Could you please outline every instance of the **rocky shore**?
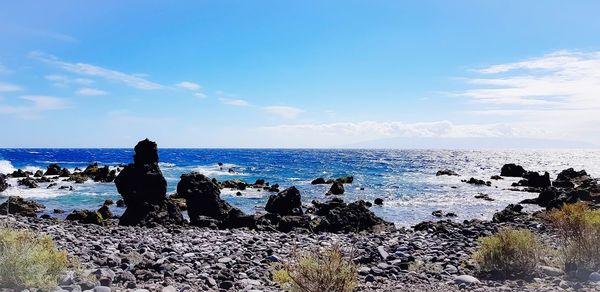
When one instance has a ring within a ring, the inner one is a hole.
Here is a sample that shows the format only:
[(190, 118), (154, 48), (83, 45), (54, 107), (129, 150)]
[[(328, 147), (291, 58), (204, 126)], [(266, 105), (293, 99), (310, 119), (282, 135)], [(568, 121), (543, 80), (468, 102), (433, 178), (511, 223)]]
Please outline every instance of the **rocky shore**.
[[(526, 213), (520, 204), (512, 204), (494, 215), (492, 221), (468, 220), (460, 222), (447, 220), (457, 215), (439, 210), (431, 214), (441, 220), (421, 222), (409, 228), (400, 228), (378, 217), (369, 209), (373, 204), (364, 201), (346, 202), (342, 199), (345, 184), (352, 184), (352, 176), (335, 179), (316, 178), (311, 184), (331, 184), (327, 201), (302, 205), (301, 193), (293, 186), (283, 190), (260, 179), (252, 185), (241, 181), (217, 181), (196, 172), (182, 175), (175, 195), (166, 195), (166, 182), (159, 167), (156, 144), (146, 139), (136, 146), (132, 164), (113, 169), (96, 165), (72, 173), (56, 164), (49, 165), (46, 172), (29, 174), (22, 171), (11, 172), (10, 177), (23, 177), (18, 183), (36, 188), (37, 182), (62, 178), (76, 182), (88, 179), (103, 182), (114, 182), (123, 198), (115, 204), (127, 209), (120, 218), (113, 216), (108, 206), (115, 203), (107, 200), (99, 210), (78, 210), (68, 215), (66, 220), (57, 220), (47, 215), (36, 217), (43, 206), (33, 201), (12, 196), (0, 206), (0, 227), (34, 230), (50, 235), (58, 246), (79, 262), (80, 268), (72, 268), (60, 282), (57, 291), (280, 291), (279, 286), (272, 281), (273, 264), (289, 259), (297, 252), (339, 246), (350, 256), (358, 268), (358, 291), (448, 291), (468, 289), (475, 291), (599, 291), (600, 283), (592, 271), (565, 270), (564, 264), (549, 262), (526, 277), (510, 279), (479, 272), (472, 256), (479, 246), (481, 237), (492, 235), (506, 227), (527, 229), (535, 233), (546, 246), (557, 247), (557, 234), (544, 218), (544, 211)], [(516, 164), (507, 164), (490, 180), (499, 180), (505, 177), (520, 177), (512, 188), (539, 193), (539, 197), (523, 201), (551, 210), (575, 202), (584, 202), (594, 209), (600, 201), (600, 189), (597, 179), (590, 177), (585, 171), (563, 170), (553, 182), (548, 173), (531, 172)], [(222, 188), (257, 188), (271, 193), (262, 213), (246, 214), (219, 197)], [(471, 178), (464, 183), (488, 186), (492, 183), (480, 178)], [(445, 168), (435, 175), (460, 176), (456, 172)], [(0, 175), (0, 192), (7, 187), (5, 175)], [(493, 200), (483, 193), (476, 199)], [(374, 203), (379, 205), (384, 203), (378, 198)], [(188, 218), (184, 218), (182, 210), (186, 210)]]

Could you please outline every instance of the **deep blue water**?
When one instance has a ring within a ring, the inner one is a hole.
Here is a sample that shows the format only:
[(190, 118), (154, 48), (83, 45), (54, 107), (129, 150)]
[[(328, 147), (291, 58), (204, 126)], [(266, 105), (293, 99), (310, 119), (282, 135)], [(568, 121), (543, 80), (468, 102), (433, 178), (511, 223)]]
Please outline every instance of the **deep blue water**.
[[(517, 202), (534, 194), (506, 190), (515, 179), (493, 181), (493, 187), (472, 186), (459, 181), (472, 177), (487, 179), (492, 175), (499, 174), (502, 164), (511, 162), (519, 163), (529, 170), (548, 171), (554, 176), (561, 170), (568, 167), (587, 170), (593, 176), (600, 176), (600, 151), (583, 150), (579, 151), (490, 151), (414, 150), (338, 150), (214, 149), (159, 149), (161, 170), (167, 179), (169, 192), (174, 192), (181, 173), (197, 171), (220, 180), (241, 179), (250, 183), (260, 178), (272, 183), (278, 183), (283, 188), (294, 185), (302, 191), (303, 200), (307, 203), (315, 199), (326, 200), (327, 185), (312, 186), (309, 182), (317, 177), (334, 178), (347, 175), (355, 176), (354, 184), (346, 186), (346, 194), (342, 196), (348, 200), (362, 199), (371, 201), (378, 197), (384, 198), (385, 204), (381, 207), (371, 207), (376, 214), (400, 224), (411, 224), (428, 219), (433, 219), (431, 212), (438, 209), (459, 214), (458, 220), (474, 218), (490, 218), (494, 211), (502, 209), (509, 203)], [(76, 167), (83, 168), (92, 162), (114, 166), (132, 161), (133, 149), (0, 149), (0, 173), (10, 172), (17, 168), (31, 170), (44, 169), (52, 162), (71, 169)], [(27, 189), (16, 187), (16, 180), (10, 180), (14, 186), (3, 192), (0, 196), (15, 195), (34, 198), (46, 205), (49, 212), (56, 207), (68, 211), (78, 208), (97, 209), (106, 198), (116, 200), (120, 198), (113, 183), (97, 183), (89, 182), (79, 185), (72, 191), (45, 188)], [(235, 196), (233, 191), (223, 190), (222, 197), (243, 210), (252, 213), (263, 207), (270, 193), (246, 190), (241, 197)], [(445, 167), (460, 173), (460, 177), (435, 177), (436, 171)], [(477, 193), (486, 193), (496, 200), (492, 202), (474, 199)], [(237, 173), (231, 174), (226, 171), (232, 167)], [(219, 161), (224, 163), (223, 170), (218, 165)], [(113, 211), (117, 213), (123, 212), (115, 207)]]

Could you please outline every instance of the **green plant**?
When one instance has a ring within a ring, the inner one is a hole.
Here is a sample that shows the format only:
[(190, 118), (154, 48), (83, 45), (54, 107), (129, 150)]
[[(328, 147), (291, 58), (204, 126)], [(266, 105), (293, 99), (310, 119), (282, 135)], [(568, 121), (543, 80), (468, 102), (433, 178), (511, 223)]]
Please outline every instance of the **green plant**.
[(335, 246), (320, 251), (306, 252), (293, 255), (289, 261), (274, 265), (273, 280), (279, 284), (283, 290), (293, 292), (319, 292), (323, 291), (334, 292), (348, 292), (353, 291), (357, 284), (357, 269), (355, 264), (342, 252), (341, 247)]
[(556, 229), (559, 235), (562, 258), (565, 264), (574, 264), (579, 268), (594, 270), (600, 268), (600, 228), (600, 210), (590, 210), (584, 203), (566, 204), (560, 209), (551, 211), (546, 217)]
[(534, 271), (540, 262), (542, 250), (543, 248), (536, 236), (530, 231), (522, 229), (505, 228), (494, 235), (480, 238), (480, 246), (478, 250), (474, 255), (474, 259), (478, 264), (481, 270), (487, 272), (497, 272), (507, 276), (518, 276), (525, 275)]
[(67, 253), (58, 251), (50, 237), (39, 235), (30, 231), (7, 229), (0, 229), (0, 287), (17, 289), (26, 288), (37, 288), (48, 289), (56, 287), (58, 277), (63, 274), (68, 264)]

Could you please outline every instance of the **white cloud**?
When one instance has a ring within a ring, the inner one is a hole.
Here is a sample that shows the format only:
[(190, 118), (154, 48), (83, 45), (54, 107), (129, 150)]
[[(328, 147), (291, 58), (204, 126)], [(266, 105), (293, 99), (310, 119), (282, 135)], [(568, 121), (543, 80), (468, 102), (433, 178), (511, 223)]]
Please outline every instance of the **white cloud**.
[(88, 85), (94, 83), (94, 80), (89, 79), (85, 78), (75, 78), (63, 75), (57, 74), (49, 74), (51, 75), (46, 75), (44, 78), (50, 81), (52, 81), (55, 86), (58, 86), (63, 87), (69, 84)]
[(195, 95), (194, 96), (198, 98), (203, 99), (207, 97), (207, 95), (203, 93), (197, 92), (193, 94)]
[(163, 88), (162, 85), (152, 82), (146, 79), (132, 74), (128, 74), (118, 71), (84, 63), (72, 63), (63, 61), (52, 55), (39, 52), (31, 52), (30, 57), (69, 72), (81, 75), (92, 76), (102, 78), (109, 81), (121, 83), (134, 88), (146, 90), (154, 90)]
[(7, 114), (12, 114), (17, 115), (23, 118), (33, 118), (38, 116), (41, 112), (54, 110), (65, 109), (68, 105), (64, 99), (58, 97), (48, 96), (35, 95), (33, 96), (22, 96), (18, 98), (29, 102), (27, 105), (15, 106), (3, 105), (5, 106), (0, 105), (0, 113)]
[(228, 105), (242, 107), (246, 107), (250, 105), (246, 100), (240, 99), (233, 99), (221, 97), (219, 99), (223, 104)]
[(180, 88), (192, 91), (197, 91), (201, 89), (201, 85), (196, 83), (187, 81), (183, 81), (183, 82), (178, 83), (174, 86), (176, 86)]
[(75, 93), (79, 95), (90, 96), (96, 96), (105, 95), (109, 93), (107, 92), (99, 89), (91, 88), (81, 88)]
[(9, 83), (0, 82), (0, 92), (9, 92), (20, 91), (24, 89), (21, 86)]
[(298, 108), (287, 106), (268, 106), (263, 108), (266, 112), (286, 118), (291, 118), (289, 119), (295, 118), (299, 115), (305, 111), (303, 110)]

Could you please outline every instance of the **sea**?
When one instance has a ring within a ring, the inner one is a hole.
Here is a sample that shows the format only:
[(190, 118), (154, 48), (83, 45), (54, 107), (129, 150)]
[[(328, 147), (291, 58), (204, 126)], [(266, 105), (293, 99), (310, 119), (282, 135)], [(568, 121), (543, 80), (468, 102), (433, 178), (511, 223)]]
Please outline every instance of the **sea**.
[[(400, 226), (409, 226), (424, 220), (437, 220), (431, 213), (437, 210), (458, 214), (453, 220), (480, 219), (490, 219), (494, 213), (513, 203), (538, 196), (534, 193), (510, 190), (517, 178), (506, 178), (502, 180), (492, 180), (492, 187), (470, 185), (461, 181), (472, 177), (487, 180), (493, 175), (499, 175), (502, 165), (506, 163), (517, 163), (531, 171), (548, 171), (553, 179), (560, 170), (572, 167), (578, 170), (585, 169), (591, 176), (600, 177), (600, 150), (424, 150), (298, 149), (159, 149), (160, 167), (168, 183), (168, 193), (174, 193), (181, 174), (195, 172), (221, 180), (239, 179), (251, 183), (258, 179), (263, 179), (272, 184), (279, 184), (282, 189), (295, 185), (301, 192), (303, 203), (308, 204), (314, 200), (327, 200), (328, 185), (311, 185), (312, 180), (319, 177), (327, 179), (353, 175), (354, 183), (346, 186), (346, 193), (340, 196), (346, 201), (384, 199), (384, 205), (370, 207), (375, 214)], [(83, 169), (89, 164), (95, 162), (115, 168), (132, 162), (133, 149), (0, 149), (0, 173), (9, 173), (17, 169), (33, 171), (40, 169), (45, 170), (48, 164), (56, 163), (73, 171), (77, 167)], [(115, 201), (121, 198), (113, 183), (99, 183), (88, 181), (82, 184), (72, 184), (60, 181), (58, 186), (49, 189), (43, 184), (37, 189), (27, 189), (17, 186), (16, 179), (9, 179), (10, 187), (0, 194), (0, 202), (13, 195), (34, 199), (47, 207), (45, 212), (58, 218), (66, 214), (52, 214), (52, 209), (61, 209), (68, 213), (76, 209), (98, 209), (107, 198)], [(221, 197), (247, 213), (262, 212), (268, 198), (272, 193), (250, 189), (243, 191), (241, 196), (237, 196), (235, 191), (226, 189), (221, 192)], [(456, 171), (461, 176), (436, 176), (436, 172), (443, 169)], [(474, 195), (488, 194), (494, 201), (475, 199)], [(112, 212), (119, 214), (125, 210), (112, 205)], [(58, 189), (61, 185), (72, 185), (74, 190)]]

